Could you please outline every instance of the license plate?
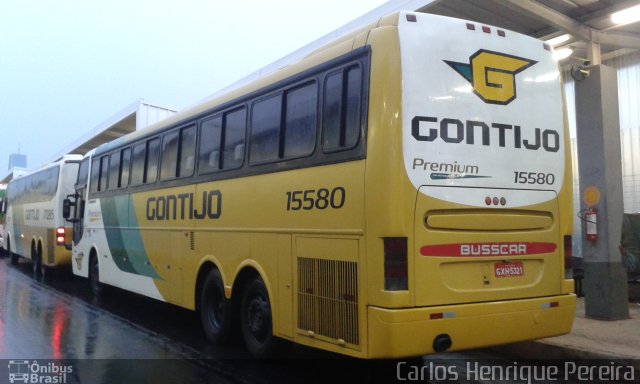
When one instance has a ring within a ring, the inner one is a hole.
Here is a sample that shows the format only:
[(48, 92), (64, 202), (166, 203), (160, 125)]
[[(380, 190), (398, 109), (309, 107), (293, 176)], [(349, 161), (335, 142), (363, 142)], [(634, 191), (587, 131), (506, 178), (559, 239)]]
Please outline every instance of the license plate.
[(496, 263), (494, 266), (495, 276), (499, 278), (504, 277), (508, 277), (523, 276), (524, 272), (523, 263), (521, 262), (513, 262), (511, 263)]

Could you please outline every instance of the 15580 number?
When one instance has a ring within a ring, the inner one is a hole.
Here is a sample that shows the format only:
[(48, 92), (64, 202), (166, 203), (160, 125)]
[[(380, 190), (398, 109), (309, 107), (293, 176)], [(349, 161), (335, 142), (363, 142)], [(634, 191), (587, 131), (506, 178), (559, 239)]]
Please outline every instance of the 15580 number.
[(555, 175), (552, 173), (547, 173), (525, 172), (514, 172), (514, 182), (518, 184), (528, 184), (549, 185), (553, 185), (555, 181)]
[(328, 208), (339, 209), (343, 207), (346, 199), (346, 190), (342, 187), (337, 187), (331, 190), (324, 188), (307, 190), (291, 191), (286, 192), (287, 198), (287, 211), (307, 210), (318, 209), (323, 210)]

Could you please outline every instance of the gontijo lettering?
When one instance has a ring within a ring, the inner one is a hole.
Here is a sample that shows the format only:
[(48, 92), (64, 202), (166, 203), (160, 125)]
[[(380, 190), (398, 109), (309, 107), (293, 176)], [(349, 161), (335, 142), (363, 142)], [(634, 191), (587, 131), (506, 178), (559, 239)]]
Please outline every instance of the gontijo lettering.
[(217, 219), (221, 217), (222, 199), (222, 193), (218, 190), (211, 190), (207, 191), (203, 191), (201, 201), (196, 205), (193, 193), (185, 193), (176, 195), (170, 194), (166, 195), (149, 197), (146, 203), (146, 216), (147, 220), (177, 220), (194, 219), (198, 220), (209, 219)]
[(511, 147), (517, 149), (537, 150), (541, 148), (548, 152), (557, 152), (560, 148), (560, 135), (556, 130), (535, 128), (532, 137), (523, 135), (523, 131), (520, 125), (499, 123), (487, 123), (480, 121), (466, 120), (465, 122), (454, 118), (440, 118), (428, 116), (415, 116), (412, 120), (411, 133), (416, 140), (421, 141), (432, 142), (439, 138), (446, 143), (457, 144), (464, 142), (466, 144), (479, 144), (486, 146), (495, 145), (496, 140), (499, 147)]

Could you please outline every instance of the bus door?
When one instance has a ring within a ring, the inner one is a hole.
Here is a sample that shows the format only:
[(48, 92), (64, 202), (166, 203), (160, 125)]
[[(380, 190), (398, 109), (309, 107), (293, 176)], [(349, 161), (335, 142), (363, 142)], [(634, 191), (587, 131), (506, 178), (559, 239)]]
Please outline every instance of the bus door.
[(85, 158), (81, 164), (78, 173), (78, 179), (75, 188), (76, 198), (75, 205), (76, 203), (73, 224), (73, 244), (77, 245), (82, 238), (84, 230), (84, 221), (85, 203), (87, 196), (88, 189), (87, 187), (87, 183), (89, 171), (89, 158)]

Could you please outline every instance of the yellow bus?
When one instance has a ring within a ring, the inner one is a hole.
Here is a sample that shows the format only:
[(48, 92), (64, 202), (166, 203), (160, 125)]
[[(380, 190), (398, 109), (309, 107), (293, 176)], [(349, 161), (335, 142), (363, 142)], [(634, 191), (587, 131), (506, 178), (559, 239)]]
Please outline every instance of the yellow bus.
[(571, 280), (564, 279), (564, 256), (571, 247), (572, 179), (560, 75), (550, 47), (539, 40), (487, 25), (428, 14), (401, 12), (339, 39), (290, 66), (145, 129), (98, 147), (82, 160), (74, 199), (66, 203), (74, 207), (73, 271), (89, 279), (96, 294), (108, 284), (200, 312), (205, 335), (214, 343), (221, 343), (238, 330), (249, 351), (257, 356), (267, 354), (281, 339), (360, 358), (394, 358), (488, 346), (563, 334), (571, 330), (575, 304)]
[(6, 193), (6, 197), (1, 206), (5, 216), (5, 222), (3, 228), (4, 249), (8, 252), (12, 264), (17, 264), (20, 257), (31, 260), (35, 276), (46, 276), (48, 268), (63, 265), (69, 266), (71, 259), (71, 224), (64, 219), (62, 210), (64, 201), (67, 196), (74, 193), (74, 181), (77, 176), (81, 155), (65, 155), (61, 159), (19, 176), (9, 182)]

